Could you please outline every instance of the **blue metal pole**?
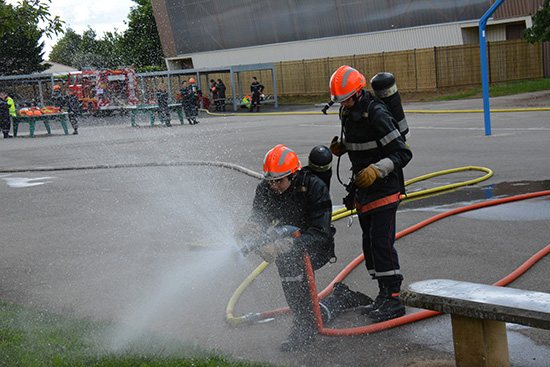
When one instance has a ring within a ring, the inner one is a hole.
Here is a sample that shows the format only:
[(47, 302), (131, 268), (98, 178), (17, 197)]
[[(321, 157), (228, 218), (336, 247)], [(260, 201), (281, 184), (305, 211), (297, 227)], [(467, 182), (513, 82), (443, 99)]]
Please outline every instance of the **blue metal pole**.
[(489, 93), (488, 70), (487, 56), (486, 39), (486, 25), (488, 19), (505, 0), (497, 0), (482, 17), (479, 22), (479, 30), (480, 52), (483, 98), (484, 114), (485, 128), (485, 135), (490, 136), (491, 134), (490, 107), (489, 102)]

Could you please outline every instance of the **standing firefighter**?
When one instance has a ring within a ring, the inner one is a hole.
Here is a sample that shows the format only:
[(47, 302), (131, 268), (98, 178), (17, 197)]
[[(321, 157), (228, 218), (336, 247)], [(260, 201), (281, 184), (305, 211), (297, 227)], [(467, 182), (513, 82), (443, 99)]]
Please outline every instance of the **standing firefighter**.
[(330, 82), (331, 100), (341, 103), (340, 114), (342, 133), (340, 139), (336, 136), (329, 147), (333, 154), (339, 157), (347, 152), (351, 162), (353, 173), (352, 182), (348, 187), (350, 194), (345, 202), (349, 209), (356, 207), (362, 231), (362, 245), (367, 269), (371, 277), (378, 281), (379, 293), (374, 303), (363, 308), (362, 313), (376, 321), (382, 321), (405, 315), (405, 308), (399, 301), (398, 295), (403, 278), (400, 268), (397, 252), (394, 246), (396, 213), (400, 200), (400, 196), (404, 191), (404, 182), (402, 169), (412, 159), (412, 153), (405, 143), (396, 125), (396, 121), (384, 103), (363, 89), (366, 85), (365, 77), (356, 70), (348, 66), (341, 66), (332, 76)]
[(68, 108), (68, 117), (71, 124), (74, 130), (73, 133), (74, 135), (78, 135), (78, 130), (79, 124), (77, 118), (81, 113), (80, 108), (80, 102), (77, 96), (69, 89), (67, 89), (66, 94), (65, 102)]
[(55, 107), (62, 108), (65, 102), (65, 99), (61, 91), (61, 87), (59, 85), (55, 85), (53, 88), (52, 99), (53, 104)]
[(218, 92), (218, 96), (219, 104), (221, 111), (225, 111), (226, 109), (225, 103), (226, 97), (226, 87), (222, 80), (217, 78), (217, 82), (216, 87)]
[(263, 92), (264, 88), (263, 84), (258, 81), (256, 77), (252, 77), (252, 82), (250, 87), (250, 91), (252, 95), (251, 100), (251, 106), (249, 112), (253, 112), (255, 105), (259, 113), (260, 109), (260, 97)]
[(219, 98), (218, 96), (219, 92), (216, 83), (217, 82), (213, 79), (211, 79), (210, 82), (211, 83), (210, 88), (210, 92), (211, 98), (213, 102), (215, 107), (215, 111), (220, 111), (220, 107)]
[(332, 205), (328, 189), (321, 179), (302, 168), (301, 164), (295, 152), (283, 145), (277, 145), (266, 154), (263, 165), (264, 179), (257, 187), (252, 207), (252, 215), (237, 233), (236, 237), (242, 241), (252, 241), (263, 236), (275, 226), (294, 226), (298, 232), (294, 232), (292, 236), (279, 238), (255, 251), (267, 262), (275, 261), (286, 300), (294, 317), (293, 324), (289, 337), (281, 345), (281, 351), (290, 351), (300, 349), (314, 340), (316, 331), (312, 305), (303, 257), (306, 252), (310, 256), (313, 269), (317, 270), (334, 257), (334, 243), (331, 222)]
[(190, 77), (190, 85), (187, 84), (187, 80), (182, 82), (182, 88), (180, 89), (180, 93), (182, 100), (182, 106), (190, 125), (198, 124), (200, 122), (197, 120), (198, 114), (198, 95), (197, 90), (194, 79)]
[(165, 88), (163, 83), (159, 83), (158, 88), (156, 92), (156, 98), (158, 106), (158, 111), (161, 119), (167, 127), (171, 127), (170, 116), (170, 112), (168, 104), (168, 94)]

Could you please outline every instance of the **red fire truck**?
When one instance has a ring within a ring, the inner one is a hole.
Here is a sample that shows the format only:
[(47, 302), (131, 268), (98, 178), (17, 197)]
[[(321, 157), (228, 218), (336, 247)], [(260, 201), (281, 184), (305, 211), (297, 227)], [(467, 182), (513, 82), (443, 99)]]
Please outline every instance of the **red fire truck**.
[(130, 106), (134, 106), (138, 104), (138, 92), (136, 76), (134, 69), (130, 68), (122, 69), (86, 70), (70, 73), (68, 79), (68, 88), (77, 95), (82, 104), (83, 109), (95, 115), (99, 112), (109, 112), (113, 110), (121, 110), (125, 107)]

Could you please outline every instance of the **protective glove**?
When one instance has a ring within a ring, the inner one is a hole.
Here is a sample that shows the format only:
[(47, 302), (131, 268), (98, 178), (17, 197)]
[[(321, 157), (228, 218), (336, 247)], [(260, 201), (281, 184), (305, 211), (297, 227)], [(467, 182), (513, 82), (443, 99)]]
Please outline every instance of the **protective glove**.
[(293, 246), (293, 238), (281, 238), (283, 239), (278, 239), (271, 243), (269, 243), (256, 250), (256, 253), (265, 261), (269, 263), (273, 262), (279, 255), (290, 252)]
[(269, 263), (273, 262), (276, 258), (277, 258), (278, 254), (277, 248), (274, 242), (265, 245), (256, 250), (255, 251), (256, 254), (260, 256), (263, 260)]
[(372, 164), (367, 167), (361, 170), (357, 175), (355, 180), (355, 184), (359, 187), (362, 188), (366, 188), (372, 185), (376, 179), (380, 178), (381, 177), (379, 171)]
[(338, 141), (338, 136), (335, 136), (331, 142), (329, 148), (332, 153), (336, 156), (339, 157), (345, 153), (346, 153), (346, 149), (344, 144), (342, 142)]
[(290, 237), (284, 237), (286, 238), (277, 239), (274, 243), (277, 249), (278, 254), (282, 254), (290, 252), (292, 250), (294, 242), (294, 239)]
[(327, 115), (327, 111), (329, 106), (328, 105), (324, 105), (326, 106), (320, 111), (324, 114)]
[(263, 232), (259, 224), (255, 222), (251, 221), (246, 221), (235, 233), (235, 239), (242, 244), (246, 244), (248, 242), (255, 240), (263, 234)]

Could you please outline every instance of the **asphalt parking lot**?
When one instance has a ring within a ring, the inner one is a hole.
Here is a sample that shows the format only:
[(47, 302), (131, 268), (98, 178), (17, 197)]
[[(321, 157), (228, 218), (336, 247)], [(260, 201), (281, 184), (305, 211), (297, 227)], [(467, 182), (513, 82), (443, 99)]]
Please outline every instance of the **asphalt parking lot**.
[[(264, 154), (280, 142), (295, 150), (304, 164), (312, 147), (327, 143), (340, 132), (337, 114), (272, 114), (212, 116), (201, 113), (199, 125), (180, 125), (174, 113), (172, 128), (148, 125), (146, 116), (139, 120), (139, 127), (131, 127), (129, 117), (117, 116), (100, 119), (83, 119), (77, 136), (63, 134), (60, 126), (52, 126), (52, 136), (37, 124), (34, 138), (28, 137), (28, 127), (20, 126), (18, 138), (0, 140), (0, 174), (2, 254), (0, 258), (0, 299), (61, 313), (118, 321), (122, 325), (113, 346), (123, 346), (149, 329), (248, 359), (295, 366), (451, 366), (454, 360), (449, 316), (441, 316), (374, 334), (339, 338), (320, 337), (303, 352), (284, 354), (277, 348), (288, 332), (289, 316), (265, 323), (231, 328), (224, 320), (227, 302), (240, 283), (261, 261), (255, 257), (237, 258), (232, 255), (233, 232), (248, 215), (257, 179), (246, 171), (260, 172)], [(533, 110), (491, 113), (492, 135), (486, 137), (482, 113), (434, 113), (443, 110), (469, 110), (483, 108), (480, 100), (407, 104), (404, 109), (434, 112), (406, 114), (412, 135), (409, 140), (414, 156), (405, 170), (406, 179), (451, 168), (479, 165), (495, 172), (489, 180), (456, 191), (401, 204), (397, 220), (399, 231), (445, 210), (491, 199), (550, 189), (549, 143), (550, 139), (550, 112)], [(397, 246), (406, 283), (437, 277), (491, 284), (507, 275), (550, 242), (550, 200), (547, 196), (466, 213), (445, 219), (399, 240)], [(547, 366), (550, 359), (550, 331), (507, 325), (512, 366)], [(248, 288), (234, 310), (237, 316), (286, 306), (275, 271), (270, 266)], [(335, 222), (338, 261), (316, 272), (318, 288), (323, 289), (360, 251), (360, 230), (357, 220)], [(550, 258), (545, 257), (509, 286), (550, 293), (548, 274)], [(536, 94), (536, 106), (530, 104), (531, 96), (491, 98), (493, 108), (549, 106), (548, 94)], [(376, 284), (369, 280), (362, 264), (344, 280), (351, 288), (376, 296)], [(412, 191), (480, 177), (480, 172), (473, 171), (434, 178), (407, 188)], [(349, 313), (327, 327), (345, 328), (362, 326), (369, 322), (357, 313)], [(269, 107), (261, 112), (321, 111), (314, 106)], [(339, 205), (345, 191), (333, 175), (331, 190), (334, 205)], [(346, 180), (349, 162), (345, 156), (340, 163), (340, 176)], [(219, 165), (228, 162), (242, 171)]]

